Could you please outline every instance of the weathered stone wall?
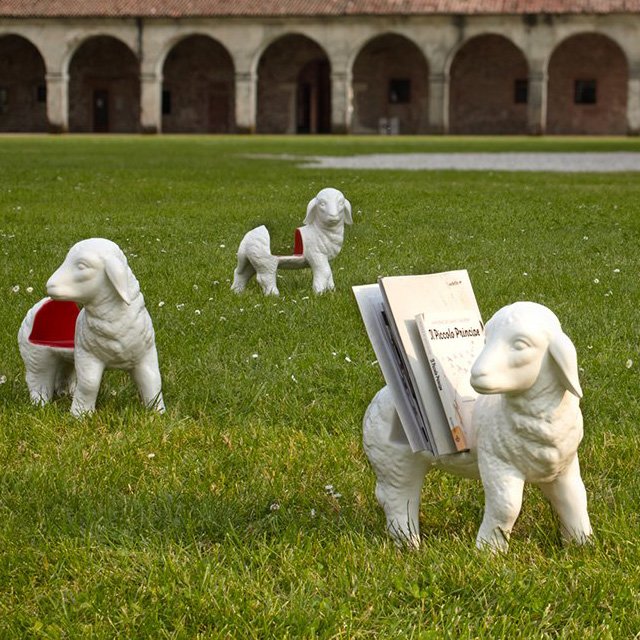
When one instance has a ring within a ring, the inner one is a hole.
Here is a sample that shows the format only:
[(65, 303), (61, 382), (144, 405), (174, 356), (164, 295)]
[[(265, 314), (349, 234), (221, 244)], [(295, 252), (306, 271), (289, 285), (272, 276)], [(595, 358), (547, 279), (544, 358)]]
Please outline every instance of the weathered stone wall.
[(128, 133), (138, 131), (140, 119), (139, 63), (131, 50), (120, 41), (110, 37), (99, 36), (90, 39), (83, 43), (75, 53), (69, 66), (69, 130), (73, 132), (91, 132), (96, 129), (94, 119), (94, 91), (106, 91), (108, 95), (108, 133)]
[(46, 100), (38, 100), (38, 87), (45, 87), (45, 66), (41, 56), (36, 47), (27, 40), (18, 36), (11, 35), (0, 38), (0, 132), (41, 132), (47, 130)]
[[(596, 34), (582, 34), (570, 38), (559, 45), (550, 60), (549, 73), (547, 132), (559, 134), (625, 134), (627, 130), (626, 114), (628, 65), (624, 55), (616, 44), (604, 36)], [(596, 80), (596, 104), (574, 104), (575, 80)]]
[(521, 134), (527, 132), (527, 103), (515, 103), (514, 89), (516, 80), (529, 78), (526, 60), (518, 48), (506, 39), (497, 35), (487, 35), (473, 38), (458, 51), (452, 63), (450, 74), (450, 132), (458, 134)]
[[(400, 134), (428, 133), (428, 65), (422, 53), (412, 42), (401, 36), (390, 34), (375, 38), (363, 48), (356, 59), (353, 69), (354, 110), (353, 133), (378, 133), (382, 119), (390, 126), (398, 124)], [(410, 100), (406, 103), (392, 103), (389, 98), (389, 84), (392, 79), (406, 80), (410, 81)]]
[(206, 36), (192, 36), (178, 43), (170, 52), (165, 62), (163, 70), (163, 90), (170, 92), (171, 112), (162, 116), (162, 128), (163, 132), (188, 133), (229, 133), (234, 131), (234, 72), (233, 63), (229, 54), (222, 45)]

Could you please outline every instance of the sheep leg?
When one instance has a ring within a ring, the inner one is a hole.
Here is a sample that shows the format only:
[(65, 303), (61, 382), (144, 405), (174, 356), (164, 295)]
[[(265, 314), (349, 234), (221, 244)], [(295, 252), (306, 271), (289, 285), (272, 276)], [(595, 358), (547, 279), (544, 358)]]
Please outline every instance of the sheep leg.
[(419, 512), (421, 492), (428, 465), (427, 459), (419, 454), (413, 453), (408, 443), (395, 409), (389, 390), (386, 386), (374, 397), (365, 414), (363, 439), (364, 449), (377, 477), (375, 493), (378, 502), (385, 512), (387, 532), (399, 547), (405, 545), (416, 548), (420, 545)]
[(146, 355), (143, 359), (131, 372), (132, 377), (146, 406), (162, 413), (166, 412), (161, 389), (161, 378), (158, 361), (157, 352), (154, 346)]
[(238, 261), (236, 269), (234, 271), (234, 277), (231, 289), (236, 293), (241, 293), (245, 288), (247, 284), (256, 272), (246, 255), (238, 253)]
[(256, 279), (264, 295), (272, 295), (277, 296), (279, 295), (279, 291), (277, 287), (277, 260), (272, 263), (261, 265), (261, 269), (256, 274)]
[(562, 534), (565, 542), (574, 541), (580, 544), (587, 543), (592, 533), (587, 507), (586, 491), (580, 473), (577, 454), (565, 473), (552, 482), (539, 485), (541, 490), (556, 512), (560, 520)]
[(75, 359), (75, 363), (77, 380), (71, 408), (71, 413), (76, 417), (80, 417), (85, 414), (92, 413), (95, 408), (95, 404), (99, 389), (104, 369), (104, 363), (91, 356), (85, 352), (80, 352), (76, 348)]
[(492, 457), (491, 461), (479, 460), (480, 472), (485, 494), (485, 509), (483, 519), (475, 541), (478, 549), (488, 548), (492, 551), (507, 552), (510, 534), (521, 509), (524, 486), (524, 479), (516, 470), (504, 465), (500, 465), (498, 460)]
[(53, 398), (58, 371), (59, 364), (55, 356), (48, 354), (44, 357), (40, 357), (37, 366), (31, 366), (26, 371), (25, 379), (30, 393), (31, 402), (36, 405), (43, 405), (48, 403)]
[(316, 294), (320, 294), (335, 289), (331, 268), (328, 259), (323, 255), (317, 255), (307, 259), (312, 271), (312, 283), (313, 289)]

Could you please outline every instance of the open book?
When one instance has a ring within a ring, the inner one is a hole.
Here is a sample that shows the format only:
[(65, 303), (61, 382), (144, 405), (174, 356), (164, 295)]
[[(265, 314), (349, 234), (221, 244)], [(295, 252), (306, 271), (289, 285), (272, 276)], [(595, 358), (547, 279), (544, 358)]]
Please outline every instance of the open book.
[(435, 457), (468, 450), (468, 436), (476, 394), (469, 384), (470, 369), (484, 344), (484, 330), (467, 271), (460, 270), (430, 275), (384, 277), (377, 284), (357, 286), (353, 289), (363, 320), (384, 377), (393, 395), (396, 408), (412, 451), (430, 451)]

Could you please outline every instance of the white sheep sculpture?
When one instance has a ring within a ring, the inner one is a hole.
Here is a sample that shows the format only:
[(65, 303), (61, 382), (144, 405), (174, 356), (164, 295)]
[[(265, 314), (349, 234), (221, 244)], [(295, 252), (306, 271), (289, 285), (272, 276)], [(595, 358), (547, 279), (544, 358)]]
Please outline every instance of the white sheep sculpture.
[[(27, 314), (18, 333), (19, 346), (26, 368), (26, 378), (33, 403), (45, 404), (61, 388), (70, 388), (73, 393), (71, 412), (75, 417), (93, 412), (103, 373), (106, 368), (124, 369), (130, 372), (146, 405), (160, 412), (165, 410), (161, 388), (161, 381), (153, 326), (138, 282), (128, 265), (126, 257), (118, 245), (108, 239), (92, 238), (76, 243), (69, 251), (63, 263), (48, 280), (46, 288), (50, 297), (40, 301)], [(35, 344), (30, 339), (37, 312), (52, 299), (56, 301), (75, 301), (83, 306), (76, 319), (73, 348)], [(68, 367), (72, 359), (75, 369), (75, 383)]]
[(406, 439), (388, 387), (382, 388), (372, 400), (364, 416), (364, 448), (377, 477), (376, 496), (385, 513), (388, 532), (397, 543), (416, 547), (420, 544), (419, 519), (420, 496), (425, 474), (432, 468), (439, 468), (460, 476), (481, 479), (485, 495), (485, 512), (476, 540), (476, 547), (499, 551), (507, 551), (510, 534), (521, 508), (524, 483), (528, 482), (538, 486), (558, 514), (564, 540), (585, 543), (592, 533), (587, 507), (586, 491), (580, 474), (577, 449), (583, 435), (583, 422), (579, 404), (582, 393), (579, 382), (576, 351), (571, 341), (562, 331), (559, 320), (547, 307), (531, 302), (517, 302), (499, 310), (486, 325), (486, 344), (470, 371), (471, 383), (480, 395), (475, 404), (472, 427), (468, 440), (470, 451), (436, 458), (424, 452), (413, 453)]
[(271, 253), (269, 232), (264, 225), (257, 227), (246, 233), (240, 243), (237, 254), (237, 264), (231, 289), (240, 294), (254, 274), (265, 295), (279, 295), (276, 279), (278, 268), (291, 269), (311, 268), (313, 292), (320, 294), (335, 288), (332, 272), (329, 262), (339, 254), (344, 240), (344, 224), (352, 224), (351, 204), (339, 190), (332, 188), (323, 188), (308, 204), (304, 224), (296, 230), (295, 250), (293, 255), (285, 256), (278, 256)]

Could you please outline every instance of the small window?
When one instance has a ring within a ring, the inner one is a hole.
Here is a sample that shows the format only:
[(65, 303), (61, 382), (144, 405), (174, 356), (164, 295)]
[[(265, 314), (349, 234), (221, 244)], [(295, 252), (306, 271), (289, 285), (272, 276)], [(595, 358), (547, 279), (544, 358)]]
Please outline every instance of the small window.
[(591, 79), (589, 80), (575, 80), (574, 104), (596, 104), (597, 100), (597, 85), (596, 80)]
[(42, 84), (41, 84), (37, 86), (36, 92), (37, 102), (42, 103), (46, 103), (47, 96), (46, 85)]
[(528, 101), (528, 79), (516, 79), (514, 82), (514, 103), (519, 104), (526, 104)]
[(171, 90), (162, 90), (162, 115), (171, 115)]
[(388, 100), (390, 104), (405, 104), (411, 102), (411, 81), (408, 79), (391, 79), (389, 83), (389, 91)]
[(9, 95), (8, 89), (5, 87), (0, 87), (0, 114), (6, 113), (8, 109)]

